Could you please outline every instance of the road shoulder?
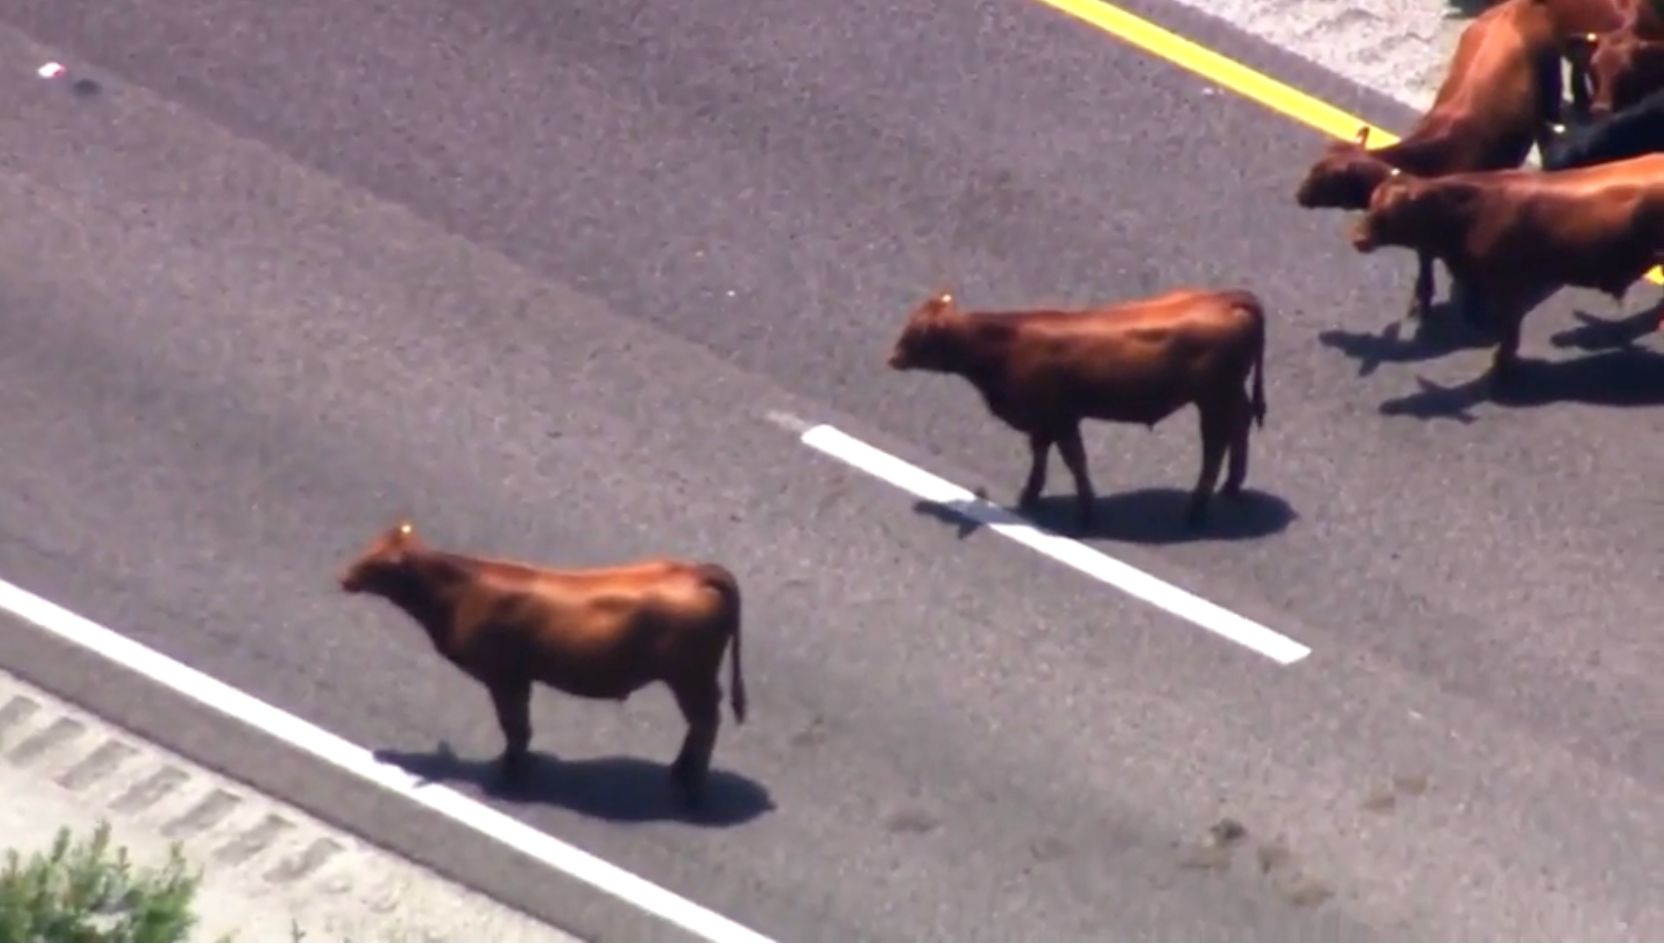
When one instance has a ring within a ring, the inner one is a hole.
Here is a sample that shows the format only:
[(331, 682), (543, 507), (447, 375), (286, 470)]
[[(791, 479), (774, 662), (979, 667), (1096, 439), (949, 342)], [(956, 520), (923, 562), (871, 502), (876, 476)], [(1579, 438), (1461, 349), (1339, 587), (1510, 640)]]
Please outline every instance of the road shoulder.
[(1361, 86), (1387, 95), (1420, 113), (1430, 106), (1461, 32), (1472, 19), (1448, 0), (1374, 0), (1368, 3), (1343, 0), (1174, 0), (1178, 5), (1229, 24), (1246, 33), (1298, 55)]
[(214, 940), (229, 936), (237, 942), (291, 942), (298, 933), (305, 942), (580, 942), (576, 937), (487, 898), (147, 741), (47, 691), (0, 670), (0, 795), (10, 806), (0, 812), (0, 844), (25, 854), (49, 847), (61, 827), (88, 834), (101, 820), (110, 823), (113, 843), (126, 849), (137, 866), (160, 866), (177, 843), (192, 866), (202, 870), (196, 939)]

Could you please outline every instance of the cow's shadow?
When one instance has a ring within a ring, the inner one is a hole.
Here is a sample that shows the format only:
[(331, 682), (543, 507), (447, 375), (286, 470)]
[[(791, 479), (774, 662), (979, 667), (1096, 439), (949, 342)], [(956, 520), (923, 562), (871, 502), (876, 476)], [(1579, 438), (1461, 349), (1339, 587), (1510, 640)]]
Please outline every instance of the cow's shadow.
[(1485, 402), (1515, 409), (1567, 402), (1615, 408), (1664, 407), (1664, 355), (1642, 349), (1616, 349), (1557, 362), (1520, 359), (1515, 377), (1504, 387), (1494, 387), (1488, 372), (1471, 381), (1448, 388), (1417, 377), (1419, 392), (1385, 401), (1378, 409), (1382, 414), (1427, 420), (1444, 419), (1471, 423), (1476, 419), (1471, 410)]
[(1555, 346), (1592, 352), (1631, 348), (1641, 339), (1657, 331), (1660, 323), (1658, 307), (1654, 305), (1628, 316), (1615, 319), (1594, 316), (1581, 311), (1574, 311), (1573, 316), (1578, 323), (1577, 327), (1555, 333), (1550, 339)]
[(1496, 335), (1488, 329), (1469, 322), (1450, 303), (1439, 303), (1420, 321), (1394, 320), (1377, 333), (1334, 329), (1321, 332), (1317, 338), (1322, 345), (1338, 351), (1358, 362), (1358, 377), (1368, 377), (1385, 364), (1402, 364), (1430, 361), (1456, 353), (1496, 345)]
[(424, 781), (442, 784), (463, 783), (472, 785), (498, 801), (550, 805), (614, 823), (673, 822), (712, 827), (730, 827), (745, 823), (775, 809), (772, 797), (762, 784), (712, 765), (703, 802), (693, 810), (682, 808), (668, 779), (668, 764), (625, 756), (570, 760), (535, 751), (529, 755), (525, 776), (511, 788), (502, 788), (497, 781), (495, 759), (462, 759), (444, 742), (433, 753), (381, 750), (374, 753), (376, 760), (402, 769)]
[(1093, 526), (1082, 531), (1076, 526), (1074, 491), (1044, 496), (1031, 508), (1017, 512), (981, 497), (976, 501), (951, 505), (925, 501), (915, 502), (913, 511), (957, 528), (961, 539), (973, 534), (986, 523), (998, 525), (1032, 525), (1064, 537), (1156, 545), (1176, 544), (1207, 540), (1244, 540), (1269, 536), (1285, 530), (1298, 516), (1292, 506), (1280, 497), (1247, 486), (1236, 500), (1216, 495), (1209, 507), (1209, 522), (1195, 530), (1184, 526), (1184, 514), (1190, 498), (1189, 489), (1165, 487), (1144, 489), (1096, 498)]

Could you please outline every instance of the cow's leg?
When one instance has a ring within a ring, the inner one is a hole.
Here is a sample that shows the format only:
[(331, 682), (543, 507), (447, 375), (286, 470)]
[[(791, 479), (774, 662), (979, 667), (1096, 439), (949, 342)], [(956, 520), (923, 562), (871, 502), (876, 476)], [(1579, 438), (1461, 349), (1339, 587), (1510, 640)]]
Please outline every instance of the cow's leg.
[(1588, 120), (1590, 105), (1590, 83), (1587, 70), (1577, 58), (1571, 58), (1570, 63), (1570, 88), (1573, 110), (1572, 117), (1576, 123), (1583, 123)]
[(1253, 412), (1251, 400), (1246, 391), (1232, 390), (1239, 398), (1233, 409), (1234, 416), (1228, 453), (1229, 463), (1225, 482), (1220, 493), (1226, 497), (1233, 498), (1239, 497), (1248, 473), (1250, 432), (1253, 424)]
[(522, 775), (532, 735), (530, 715), (530, 699), (532, 684), (530, 680), (514, 680), (494, 683), (488, 687), (505, 744), (504, 750), (498, 761), (498, 781), (505, 785), (513, 785)]
[(1085, 530), (1091, 527), (1094, 521), (1095, 493), (1090, 480), (1080, 427), (1080, 421), (1076, 420), (1060, 433), (1057, 444), (1062, 457), (1073, 478), (1077, 496), (1077, 530)]
[(1234, 398), (1201, 399), (1197, 402), (1202, 444), (1202, 460), (1201, 469), (1185, 517), (1185, 528), (1194, 530), (1205, 525), (1210, 498), (1218, 481), (1227, 451), (1233, 438), (1236, 415), (1232, 405)]
[(1430, 309), (1434, 288), (1433, 265), (1435, 258), (1424, 251), (1417, 251), (1417, 274), (1410, 303), (1405, 315), (1411, 321), (1422, 321)]
[[(1655, 327), (1655, 332), (1659, 330), (1664, 330), (1664, 294), (1661, 294), (1655, 311), (1658, 316), (1658, 321)], [(1664, 255), (1660, 255), (1654, 262), (1655, 266), (1664, 267)]]
[(1051, 436), (1030, 433), (1029, 438), (1032, 459), (1029, 474), (1018, 498), (1018, 509), (1029, 509), (1036, 504), (1047, 479), (1048, 455), (1054, 440)]
[[(1538, 111), (1534, 137), (1540, 161), (1556, 137), (1552, 128), (1563, 121), (1564, 81), (1561, 55), (1543, 55), (1537, 63)], [(1574, 98), (1576, 93), (1574, 80)]]
[(708, 680), (701, 679), (697, 684), (683, 682), (673, 687), (674, 695), (687, 723), (687, 730), (680, 750), (671, 768), (671, 778), (685, 807), (695, 807), (701, 802), (720, 725), (721, 688), (714, 676)]
[(1578, 41), (1573, 44), (1562, 48), (1562, 57), (1569, 67), (1569, 89), (1572, 101), (1572, 120), (1579, 125), (1588, 122), (1591, 102), (1592, 86), (1589, 71), (1589, 50)]
[(1526, 314), (1527, 304), (1521, 295), (1510, 294), (1505, 297), (1500, 296), (1492, 301), (1492, 312), (1499, 337), (1491, 368), (1492, 386), (1505, 387), (1516, 380), (1518, 369), (1518, 353), (1520, 346), (1523, 321)]
[(1452, 275), (1450, 283), (1450, 299), (1451, 307), (1462, 322), (1473, 328), (1482, 329), (1488, 327), (1491, 316), (1492, 302), (1468, 281)]

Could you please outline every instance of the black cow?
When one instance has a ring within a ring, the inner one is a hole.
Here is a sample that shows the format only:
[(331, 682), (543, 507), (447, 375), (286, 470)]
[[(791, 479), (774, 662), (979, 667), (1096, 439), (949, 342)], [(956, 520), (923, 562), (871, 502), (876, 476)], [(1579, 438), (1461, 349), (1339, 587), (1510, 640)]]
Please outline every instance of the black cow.
[(1593, 119), (1584, 124), (1564, 129), (1542, 154), (1542, 168), (1546, 171), (1557, 171), (1608, 163), (1664, 151), (1664, 88), (1651, 93), (1631, 106), (1602, 118)]

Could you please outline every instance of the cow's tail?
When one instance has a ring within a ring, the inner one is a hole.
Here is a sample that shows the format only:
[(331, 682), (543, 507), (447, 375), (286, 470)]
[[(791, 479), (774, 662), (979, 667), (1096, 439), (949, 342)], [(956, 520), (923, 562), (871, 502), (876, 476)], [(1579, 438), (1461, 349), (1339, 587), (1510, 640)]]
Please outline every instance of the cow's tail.
[(1267, 409), (1264, 387), (1264, 366), (1266, 342), (1266, 318), (1263, 306), (1257, 296), (1244, 290), (1238, 304), (1246, 311), (1250, 321), (1250, 345), (1252, 349), (1254, 379), (1252, 384), (1251, 409), (1258, 426), (1263, 428)]
[(730, 678), (729, 699), (736, 723), (744, 723), (747, 714), (748, 704), (743, 674), (742, 657), (742, 597), (738, 581), (731, 571), (717, 564), (707, 563), (699, 566), (704, 582), (718, 593), (721, 599), (721, 613), (718, 620), (718, 627), (731, 635), (732, 651), (730, 655)]

